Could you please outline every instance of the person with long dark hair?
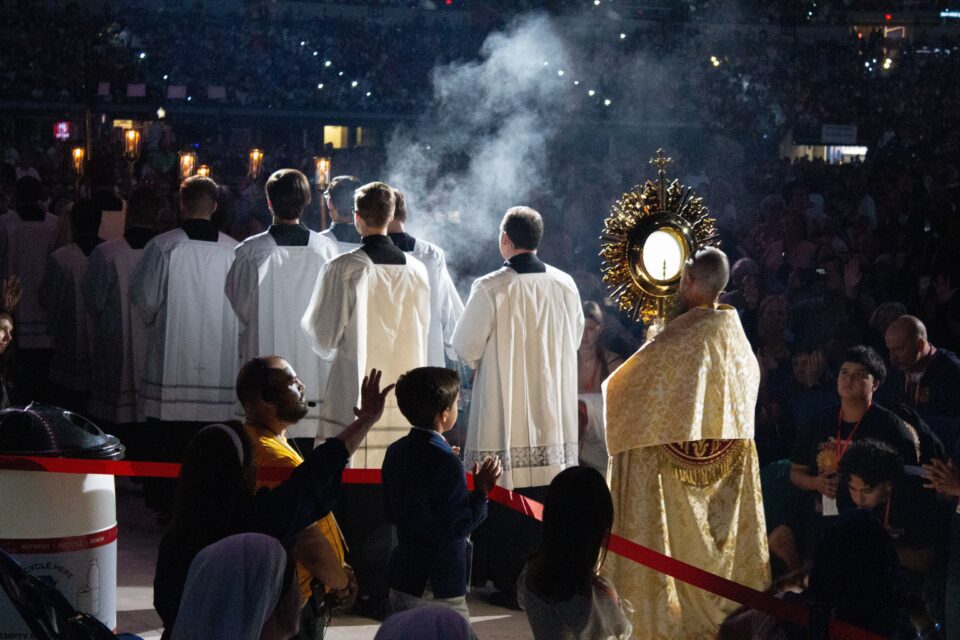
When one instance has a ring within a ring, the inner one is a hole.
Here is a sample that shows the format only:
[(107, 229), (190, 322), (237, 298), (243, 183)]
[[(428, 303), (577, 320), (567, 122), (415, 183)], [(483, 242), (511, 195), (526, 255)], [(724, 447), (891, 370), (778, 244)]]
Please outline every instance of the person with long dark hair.
[(518, 599), (526, 614), (536, 640), (586, 640), (615, 638), (619, 640), (631, 637), (632, 626), (624, 611), (624, 605), (612, 584), (597, 574), (606, 555), (613, 518), (613, 502), (604, 479), (595, 469), (579, 466), (566, 469), (556, 476), (549, 486), (544, 504), (542, 541), (538, 549), (527, 563), (518, 581)]

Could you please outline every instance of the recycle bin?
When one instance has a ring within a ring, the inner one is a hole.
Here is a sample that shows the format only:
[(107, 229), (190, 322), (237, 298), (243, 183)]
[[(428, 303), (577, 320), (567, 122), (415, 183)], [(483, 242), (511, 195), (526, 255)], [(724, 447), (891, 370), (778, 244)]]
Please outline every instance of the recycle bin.
[[(116, 629), (117, 526), (114, 476), (98, 474), (70, 474), (0, 469), (0, 547), (15, 557), (27, 572), (49, 582), (77, 609), (93, 615), (109, 628)], [(83, 416), (52, 406), (31, 404), (24, 408), (12, 408), (0, 411), (0, 454), (115, 460), (123, 458), (125, 448), (116, 437), (106, 434)], [(0, 638), (34, 638), (19, 614), (4, 593), (0, 590)]]

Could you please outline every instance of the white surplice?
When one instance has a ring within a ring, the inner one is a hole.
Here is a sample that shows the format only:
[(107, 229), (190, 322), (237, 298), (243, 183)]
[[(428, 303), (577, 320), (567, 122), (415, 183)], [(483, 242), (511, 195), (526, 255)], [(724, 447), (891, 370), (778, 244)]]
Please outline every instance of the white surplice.
[(132, 423), (138, 420), (137, 407), (139, 383), (145, 370), (147, 345), (145, 324), (140, 316), (131, 306), (128, 293), (131, 274), (142, 256), (144, 249), (135, 249), (122, 237), (99, 244), (90, 255), (87, 270), (81, 283), (90, 329), (91, 352), (97, 354), (97, 366), (92, 369), (91, 397), (88, 406), (88, 411), (92, 417), (114, 423)]
[(39, 305), (38, 294), (41, 281), (45, 270), (47, 257), (50, 252), (57, 219), (55, 215), (45, 214), (42, 221), (24, 221), (17, 212), (0, 216), (0, 283), (12, 274), (19, 275), (22, 287), (22, 295), (15, 312), (15, 335), (18, 346), (22, 349), (48, 349), (53, 347), (53, 339), (48, 333), (45, 311)]
[(323, 231), (319, 232), (321, 236), (336, 243), (337, 247), (337, 254), (343, 254), (352, 251), (360, 247), (361, 243), (355, 243), (340, 241), (333, 232), (332, 226)]
[(129, 293), (131, 302), (147, 326), (148, 355), (139, 395), (139, 415), (166, 421), (225, 421), (234, 417), (235, 381), (238, 368), (237, 335), (237, 319), (224, 294), (226, 276), (232, 263), (237, 242), (220, 232), (218, 242), (191, 240), (183, 230), (175, 229), (151, 239), (131, 276)]
[(85, 302), (79, 285), (87, 269), (88, 258), (75, 242), (58, 249), (49, 255), (39, 294), (40, 299), (48, 315), (47, 329), (54, 340), (54, 349), (48, 376), (50, 381), (66, 389), (77, 391), (90, 390), (90, 372), (91, 368), (90, 347), (85, 311)]
[(115, 240), (123, 237), (125, 229), (127, 210), (127, 200), (121, 200), (122, 206), (120, 210), (106, 210), (102, 211), (101, 222), (98, 232), (98, 237), (108, 240)]
[(301, 328), (300, 323), (323, 265), (338, 254), (336, 243), (310, 230), (308, 244), (304, 246), (279, 246), (268, 231), (247, 239), (237, 247), (234, 262), (226, 279), (225, 292), (240, 322), (239, 348), (240, 362), (244, 363), (257, 356), (279, 355), (289, 362), (304, 385), (307, 400), (318, 404), (309, 409), (308, 418), (287, 429), (288, 437), (315, 438), (320, 399), (325, 390), (331, 362), (323, 360), (313, 352), (310, 339)]
[[(428, 364), (427, 340), (430, 317), (430, 293), (428, 277), (424, 265), (408, 254), (405, 265), (374, 264), (363, 250), (358, 249), (332, 259), (322, 270), (302, 321), (302, 327), (312, 339), (314, 349), (322, 358), (333, 361), (325, 396), (321, 402), (317, 442), (335, 435), (354, 420), (353, 407), (359, 406), (361, 380), (373, 367), (383, 371), (382, 385), (393, 383), (402, 373)], [(411, 425), (398, 411), (395, 394), (388, 395), (382, 419), (372, 428), (350, 463), (357, 468), (380, 468), (387, 446), (408, 432)]]
[(431, 312), (428, 342), (428, 360), (430, 366), (445, 367), (447, 359), (455, 361), (457, 357), (452, 345), (452, 339), (456, 324), (463, 312), (464, 306), (446, 266), (445, 252), (435, 244), (416, 238), (413, 251), (408, 253), (423, 263), (427, 271), (430, 287), (430, 308)]
[(500, 484), (508, 489), (547, 485), (564, 468), (578, 464), (577, 352), (584, 325), (584, 318), (577, 288), (569, 275), (548, 265), (545, 273), (520, 274), (506, 266), (475, 281), (453, 337), (453, 345), (461, 359), (476, 371), (471, 399), (465, 448), (466, 467), (488, 455), (500, 455), (505, 469)]

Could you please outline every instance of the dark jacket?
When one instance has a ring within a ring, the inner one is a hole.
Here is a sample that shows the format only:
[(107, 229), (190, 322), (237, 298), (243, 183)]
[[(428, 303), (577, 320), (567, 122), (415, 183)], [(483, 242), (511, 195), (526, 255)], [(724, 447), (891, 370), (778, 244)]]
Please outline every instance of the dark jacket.
[(417, 597), (422, 596), (428, 580), (435, 598), (451, 598), (465, 595), (467, 586), (468, 548), (467, 536), (483, 521), (487, 513), (487, 498), (482, 492), (468, 492), (463, 464), (440, 434), (416, 428), (388, 448), (382, 467), (383, 493), (388, 520), (396, 526), (398, 545), (391, 556), (388, 572), (388, 584), (392, 588)]
[[(237, 514), (211, 514), (211, 517), (225, 517), (231, 520), (227, 528), (234, 533), (256, 532), (274, 536), (289, 549), (295, 541), (297, 533), (324, 516), (332, 509), (339, 494), (342, 472), (349, 458), (342, 440), (331, 438), (307, 456), (303, 464), (293, 470), (289, 478), (273, 489), (262, 488)], [(164, 625), (163, 638), (169, 638), (172, 632), (189, 568), (199, 550), (185, 543), (175, 528), (166, 532), (160, 542), (154, 584), (154, 605)]]

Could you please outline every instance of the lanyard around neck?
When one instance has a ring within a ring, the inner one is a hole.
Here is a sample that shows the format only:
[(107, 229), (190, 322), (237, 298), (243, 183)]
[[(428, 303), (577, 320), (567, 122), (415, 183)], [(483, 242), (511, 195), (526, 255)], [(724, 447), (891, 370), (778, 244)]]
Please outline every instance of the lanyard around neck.
[(843, 411), (842, 406), (839, 412), (837, 422), (836, 455), (838, 465), (853, 439), (854, 436), (863, 419), (872, 407), (872, 402), (864, 412), (860, 419), (856, 423), (847, 438), (841, 438), (841, 427), (843, 423)]

